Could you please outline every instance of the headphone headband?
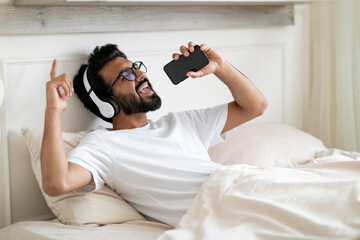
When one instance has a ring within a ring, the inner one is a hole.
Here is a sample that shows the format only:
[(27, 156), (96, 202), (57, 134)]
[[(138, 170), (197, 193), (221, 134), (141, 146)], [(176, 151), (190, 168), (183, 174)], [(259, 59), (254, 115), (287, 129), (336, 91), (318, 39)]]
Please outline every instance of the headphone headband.
[(102, 101), (95, 93), (91, 87), (87, 77), (87, 74), (88, 66), (85, 71), (83, 76), (83, 80), (84, 86), (89, 96), (98, 108), (101, 114), (106, 118), (111, 118), (115, 116), (116, 114), (116, 107), (112, 105), (110, 101)]
[(88, 95), (91, 90), (92, 92), (87, 76), (87, 74), (88, 66), (85, 71), (83, 76), (83, 80), (85, 88), (88, 93)]

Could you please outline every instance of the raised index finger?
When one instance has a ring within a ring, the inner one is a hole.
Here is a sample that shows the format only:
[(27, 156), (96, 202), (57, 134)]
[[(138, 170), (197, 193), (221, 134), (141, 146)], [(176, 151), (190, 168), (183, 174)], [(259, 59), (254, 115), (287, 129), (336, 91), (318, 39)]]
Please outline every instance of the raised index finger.
[(50, 76), (51, 80), (55, 79), (56, 77), (57, 64), (57, 60), (55, 58), (52, 65), (51, 73), (50, 71)]

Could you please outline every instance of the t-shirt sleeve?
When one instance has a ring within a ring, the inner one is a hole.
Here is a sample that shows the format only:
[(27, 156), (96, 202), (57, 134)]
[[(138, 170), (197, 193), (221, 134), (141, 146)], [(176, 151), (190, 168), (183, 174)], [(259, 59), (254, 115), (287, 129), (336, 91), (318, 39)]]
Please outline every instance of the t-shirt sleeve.
[(181, 113), (183, 119), (187, 122), (186, 125), (194, 130), (206, 148), (209, 148), (217, 144), (226, 140), (226, 133), (221, 134), (222, 131), (226, 123), (228, 111), (228, 104), (224, 104), (209, 108), (197, 110), (192, 110)]
[(81, 140), (78, 146), (70, 151), (67, 156), (68, 161), (79, 165), (83, 167), (91, 172), (93, 177), (93, 182), (81, 188), (75, 190), (72, 192), (82, 193), (86, 193), (93, 192), (97, 191), (103, 187), (105, 182), (106, 177), (110, 171), (111, 167), (112, 159), (104, 144), (98, 136), (92, 132), (91, 132)]

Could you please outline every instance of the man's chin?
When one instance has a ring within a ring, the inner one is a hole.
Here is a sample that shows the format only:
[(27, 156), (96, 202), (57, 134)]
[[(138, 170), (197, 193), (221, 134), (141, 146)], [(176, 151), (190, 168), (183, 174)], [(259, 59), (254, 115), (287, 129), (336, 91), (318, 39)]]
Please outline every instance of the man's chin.
[(152, 106), (151, 110), (149, 107), (149, 111), (155, 111), (159, 109), (160, 109), (161, 105), (162, 105), (162, 101), (160, 97), (155, 93), (152, 95), (151, 96), (151, 101), (153, 101), (151, 105)]
[(150, 96), (149, 97), (152, 102), (152, 104), (151, 104), (153, 108), (149, 111), (154, 111), (158, 110), (161, 106), (162, 105), (162, 101), (160, 97), (158, 96), (156, 92), (155, 92)]
[(146, 96), (141, 96), (139, 93), (138, 96), (127, 94), (129, 95), (121, 95), (117, 96), (118, 101), (120, 105), (120, 107), (126, 115), (130, 115), (136, 113), (145, 113), (158, 110), (161, 107), (162, 103), (161, 99), (154, 90), (152, 95)]

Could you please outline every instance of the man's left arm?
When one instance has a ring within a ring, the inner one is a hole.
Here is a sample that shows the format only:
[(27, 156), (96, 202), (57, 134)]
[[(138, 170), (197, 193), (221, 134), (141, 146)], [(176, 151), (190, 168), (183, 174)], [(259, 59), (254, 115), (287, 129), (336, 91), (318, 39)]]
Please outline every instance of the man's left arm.
[[(201, 44), (200, 49), (205, 52), (209, 59), (209, 64), (203, 68), (196, 72), (188, 72), (187, 76), (194, 78), (202, 77), (211, 73), (213, 73), (228, 86), (234, 98), (233, 102), (229, 103), (228, 108), (228, 116), (224, 127), (222, 133), (226, 132), (254, 118), (263, 114), (268, 105), (267, 100), (257, 87), (243, 74), (234, 67), (221, 55), (213, 48), (206, 44)], [(194, 43), (189, 41), (188, 47), (182, 46), (180, 48), (181, 53), (185, 56), (189, 56), (189, 52), (194, 52)], [(173, 58), (178, 60), (179, 54), (174, 54)]]

